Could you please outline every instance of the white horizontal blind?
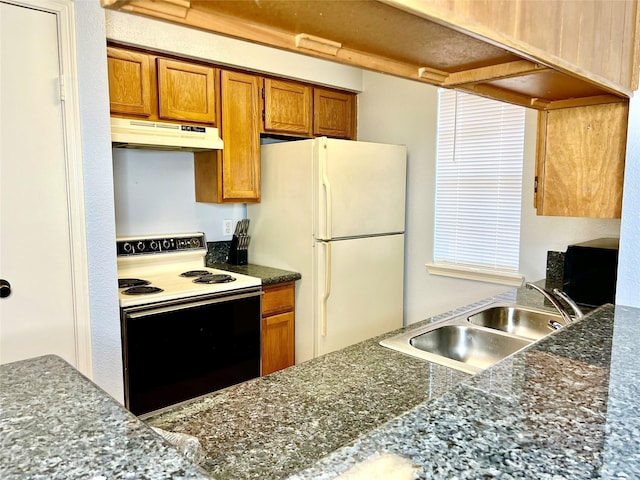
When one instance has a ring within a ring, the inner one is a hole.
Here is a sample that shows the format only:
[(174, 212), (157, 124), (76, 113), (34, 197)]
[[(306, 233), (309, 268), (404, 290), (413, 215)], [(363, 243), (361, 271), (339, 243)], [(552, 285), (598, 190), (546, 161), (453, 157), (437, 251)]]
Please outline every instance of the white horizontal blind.
[(524, 108), (452, 90), (441, 89), (439, 93), (439, 110), (436, 182), (436, 196), (434, 261), (508, 272), (517, 272), (519, 264), (519, 252), (524, 132)]

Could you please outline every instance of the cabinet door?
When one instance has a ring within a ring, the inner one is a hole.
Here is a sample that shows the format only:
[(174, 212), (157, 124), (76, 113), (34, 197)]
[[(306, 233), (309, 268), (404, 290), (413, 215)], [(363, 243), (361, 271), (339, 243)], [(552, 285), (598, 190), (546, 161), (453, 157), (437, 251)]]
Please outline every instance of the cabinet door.
[(355, 118), (356, 98), (354, 94), (318, 88), (314, 88), (314, 102), (313, 109), (314, 113), (313, 128), (313, 134), (316, 136), (325, 136), (350, 139), (355, 139)]
[(603, 218), (620, 218), (621, 211), (628, 110), (627, 102), (543, 111), (539, 113), (538, 132), (536, 209), (539, 215)]
[(295, 325), (295, 285), (292, 281), (286, 283), (265, 287), (262, 304), (262, 376), (270, 373), (294, 365)]
[(297, 83), (271, 79), (264, 79), (264, 132), (281, 133), (311, 136), (312, 114), (312, 87)]
[(260, 202), (260, 131), (261, 117), (260, 112), (259, 77), (248, 74), (226, 71), (220, 71), (221, 120), (219, 128), (224, 144), (224, 150), (212, 152), (198, 152), (194, 154), (195, 162), (195, 185), (196, 201), (201, 202), (234, 203)]
[(151, 60), (150, 56), (146, 54), (112, 47), (107, 48), (110, 108), (111, 113), (126, 115), (132, 115), (144, 117), (149, 117), (153, 114), (152, 103), (152, 83)]
[(158, 58), (157, 63), (158, 76), (159, 118), (168, 120), (187, 121), (215, 125), (216, 114), (215, 105), (215, 68), (173, 60)]
[(273, 372), (286, 368), (294, 364), (294, 312), (289, 312), (264, 318), (263, 318), (262, 341), (262, 375), (266, 375)]

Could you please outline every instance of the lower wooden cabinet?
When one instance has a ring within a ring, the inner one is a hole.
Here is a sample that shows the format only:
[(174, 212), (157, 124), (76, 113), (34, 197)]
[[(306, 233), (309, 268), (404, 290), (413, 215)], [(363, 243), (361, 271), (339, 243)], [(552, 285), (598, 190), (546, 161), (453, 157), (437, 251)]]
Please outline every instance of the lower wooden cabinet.
[(628, 103), (607, 104), (558, 109), (539, 112), (535, 206), (539, 215), (601, 218), (620, 218), (621, 212), (627, 129)]
[(263, 287), (262, 314), (262, 376), (294, 365), (295, 360), (295, 282), (286, 282)]

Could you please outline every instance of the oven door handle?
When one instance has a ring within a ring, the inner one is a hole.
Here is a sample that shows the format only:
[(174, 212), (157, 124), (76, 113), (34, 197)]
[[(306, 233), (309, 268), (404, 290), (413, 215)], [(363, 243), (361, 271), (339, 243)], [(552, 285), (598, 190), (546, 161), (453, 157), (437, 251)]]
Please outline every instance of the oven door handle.
[(132, 311), (126, 312), (126, 317), (133, 320), (142, 317), (147, 317), (154, 315), (188, 309), (196, 307), (226, 302), (259, 296), (264, 293), (260, 290), (257, 291), (207, 299), (198, 301), (186, 301), (183, 299), (174, 304), (154, 307), (148, 307), (139, 311)]

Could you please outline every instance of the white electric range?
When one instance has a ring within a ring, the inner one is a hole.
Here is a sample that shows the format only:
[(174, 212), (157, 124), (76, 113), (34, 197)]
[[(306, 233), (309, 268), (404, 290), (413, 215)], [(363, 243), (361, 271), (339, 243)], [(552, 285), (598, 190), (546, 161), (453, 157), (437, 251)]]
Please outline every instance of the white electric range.
[(261, 279), (216, 269), (205, 267), (206, 243), (204, 233), (177, 234), (139, 237), (121, 237), (117, 239), (119, 291), (125, 390), (125, 404), (134, 414), (145, 416), (258, 376), (261, 371)]

